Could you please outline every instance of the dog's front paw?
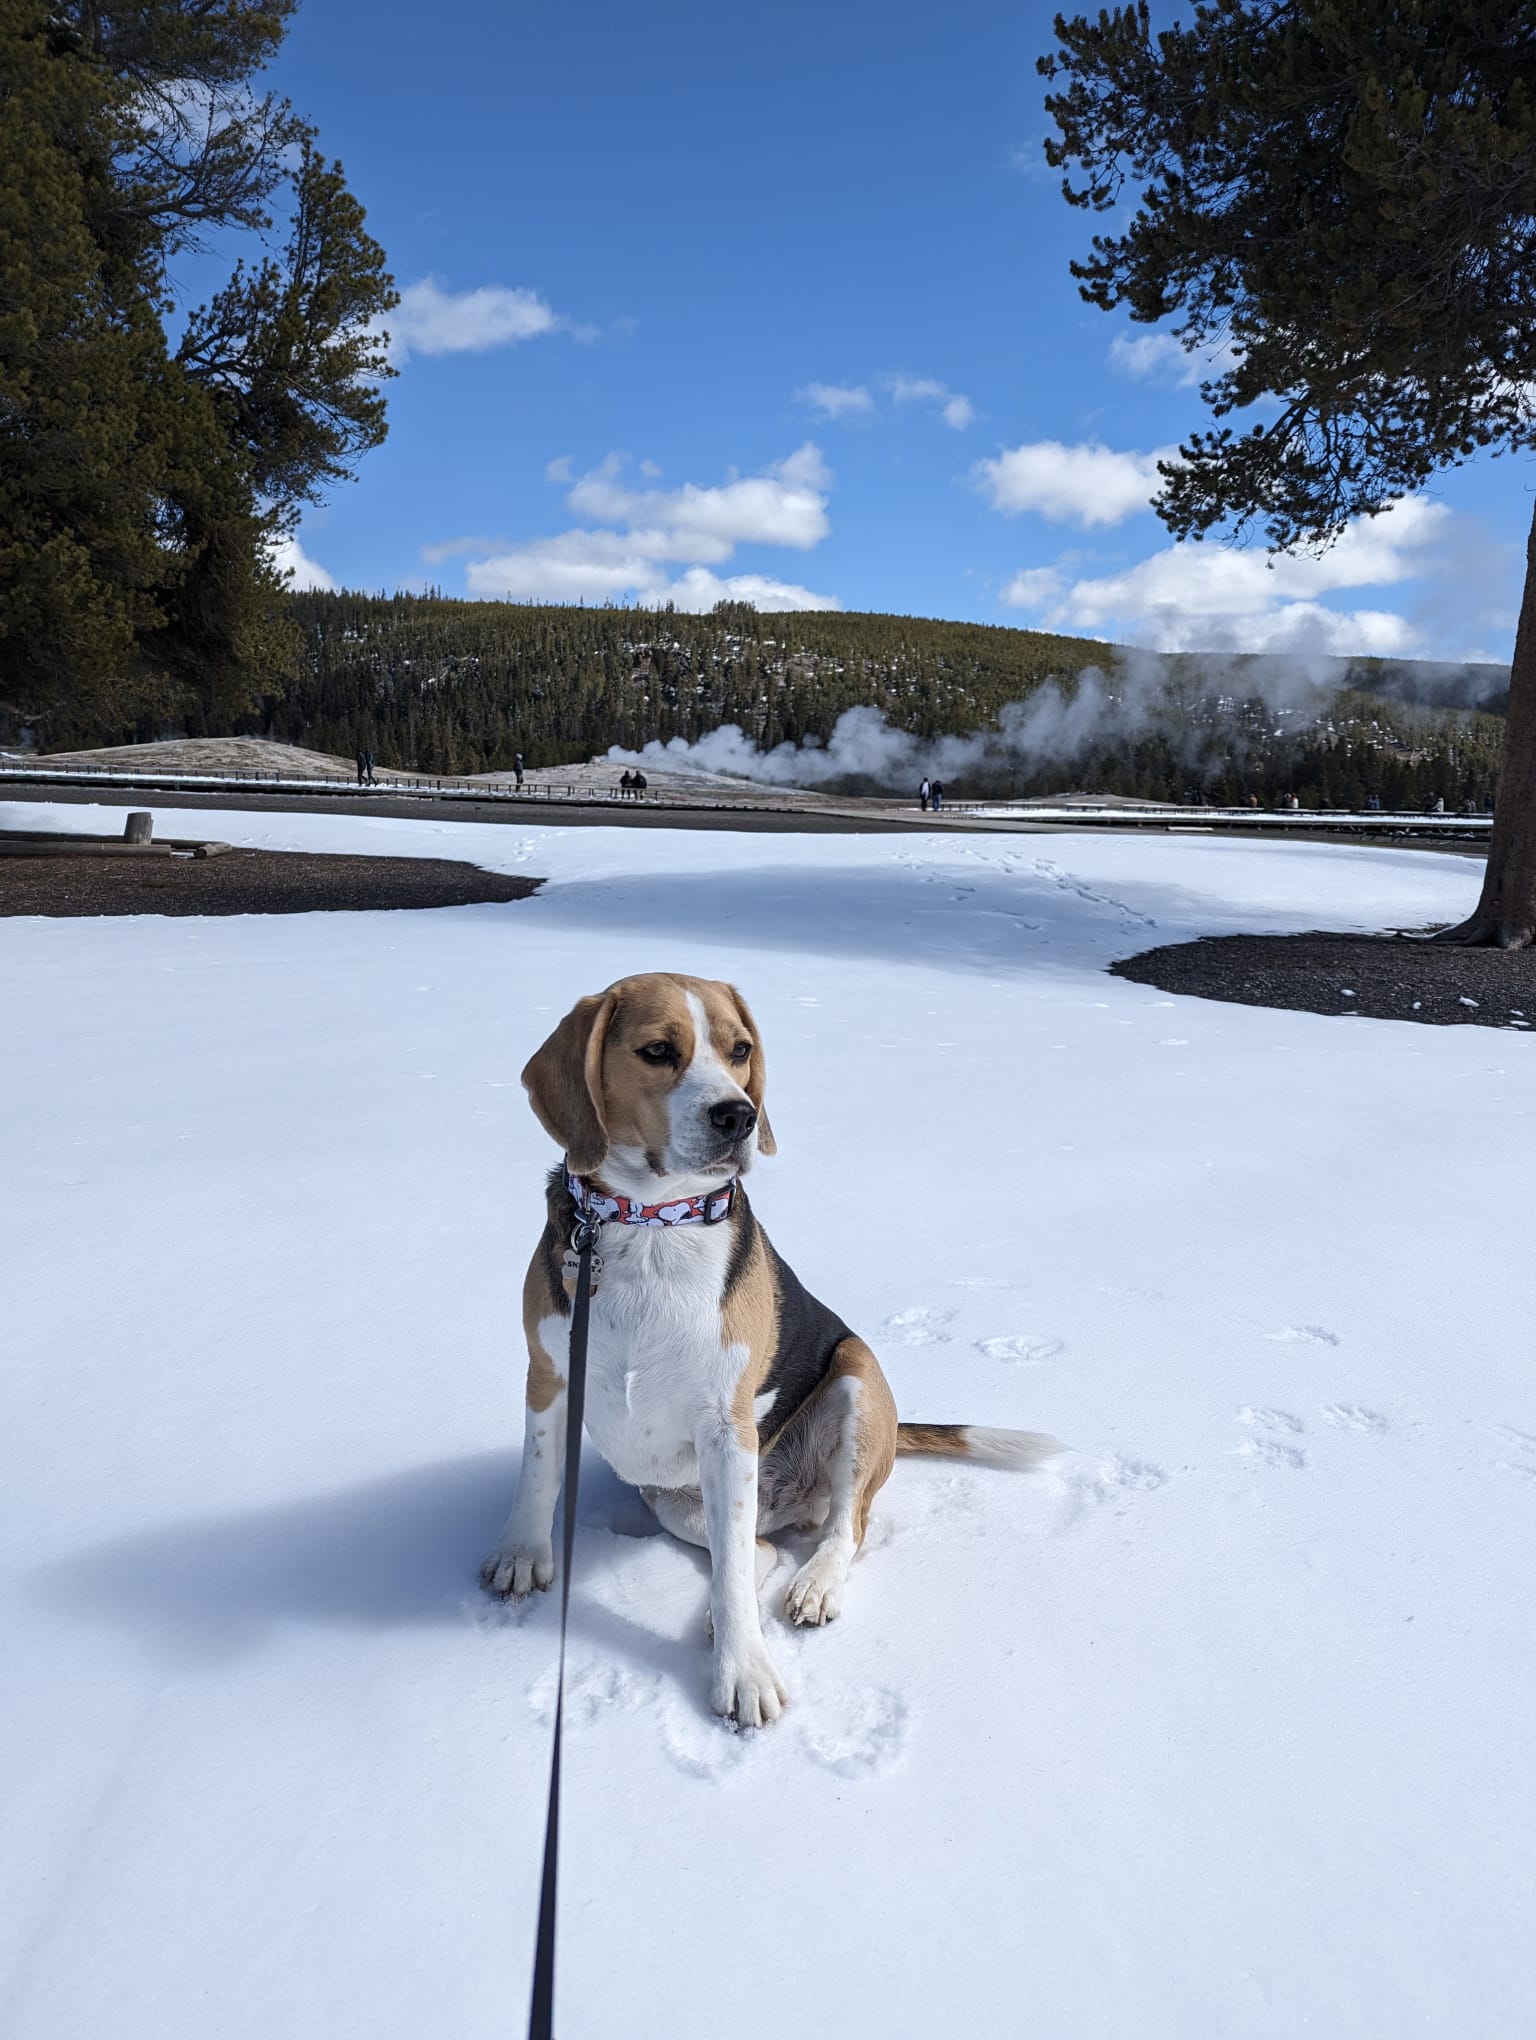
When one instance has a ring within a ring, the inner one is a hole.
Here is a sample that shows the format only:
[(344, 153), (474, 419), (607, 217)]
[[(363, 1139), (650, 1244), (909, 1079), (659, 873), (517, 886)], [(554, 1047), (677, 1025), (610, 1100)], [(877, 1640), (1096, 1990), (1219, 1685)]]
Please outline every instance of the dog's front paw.
[(746, 1727), (760, 1727), (776, 1721), (787, 1704), (789, 1695), (764, 1647), (760, 1644), (746, 1652), (716, 1654), (710, 1699), (713, 1711)]
[(784, 1611), (790, 1622), (800, 1626), (820, 1626), (832, 1621), (841, 1613), (846, 1570), (840, 1563), (830, 1562), (817, 1552), (796, 1574), (785, 1593)]
[(482, 1586), (495, 1597), (521, 1599), (534, 1590), (542, 1591), (550, 1586), (554, 1577), (552, 1545), (547, 1544), (537, 1547), (500, 1547), (483, 1563), (480, 1576)]

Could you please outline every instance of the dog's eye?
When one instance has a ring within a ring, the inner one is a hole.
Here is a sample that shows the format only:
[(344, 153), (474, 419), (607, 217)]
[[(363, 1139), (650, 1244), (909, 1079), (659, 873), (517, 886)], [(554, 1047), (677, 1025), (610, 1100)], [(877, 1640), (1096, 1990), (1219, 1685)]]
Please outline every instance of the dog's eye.
[(732, 1051), (731, 1059), (734, 1064), (743, 1064), (751, 1054), (751, 1043), (746, 1041), (741, 1041), (736, 1044)]
[(676, 1062), (676, 1052), (671, 1043), (666, 1041), (657, 1041), (642, 1046), (638, 1051), (640, 1057), (653, 1065), (663, 1066)]

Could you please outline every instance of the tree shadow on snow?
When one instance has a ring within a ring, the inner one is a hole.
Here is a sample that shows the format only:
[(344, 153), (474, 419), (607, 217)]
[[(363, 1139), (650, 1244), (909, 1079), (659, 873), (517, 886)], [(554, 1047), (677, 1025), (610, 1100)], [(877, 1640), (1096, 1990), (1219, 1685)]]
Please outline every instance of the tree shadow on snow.
[[(293, 1624), (381, 1632), (411, 1628), (485, 1626), (493, 1631), (535, 1624), (552, 1639), (558, 1616), (557, 1590), (515, 1608), (491, 1600), (477, 1584), (480, 1564), (495, 1542), (513, 1495), (518, 1459), (500, 1451), (413, 1468), (355, 1486), (255, 1510), (184, 1520), (75, 1552), (36, 1574), (31, 1585), (52, 1612), (117, 1627), (158, 1656), (184, 1663), (221, 1663), (252, 1654)], [(651, 1670), (685, 1678), (702, 1650), (702, 1592), (698, 1634), (681, 1640), (650, 1629), (600, 1601), (604, 1580), (633, 1556), (635, 1536), (661, 1534), (634, 1492), (590, 1453), (584, 1458), (571, 1629)], [(673, 1544), (683, 1568), (704, 1555)]]

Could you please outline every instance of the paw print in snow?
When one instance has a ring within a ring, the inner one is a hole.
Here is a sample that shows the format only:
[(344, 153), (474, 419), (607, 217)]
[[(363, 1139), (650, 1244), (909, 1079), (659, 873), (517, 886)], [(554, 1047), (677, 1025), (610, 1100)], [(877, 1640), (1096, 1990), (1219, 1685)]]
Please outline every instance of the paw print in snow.
[(1063, 1341), (1039, 1335), (1021, 1334), (985, 1338), (975, 1342), (977, 1350), (989, 1358), (1011, 1364), (1044, 1362), (1054, 1357), (1063, 1350)]
[(1239, 1421), (1250, 1427), (1255, 1434), (1234, 1448), (1235, 1454), (1253, 1458), (1270, 1467), (1299, 1470), (1307, 1466), (1306, 1454), (1301, 1448), (1283, 1442), (1284, 1435), (1300, 1435), (1305, 1428), (1300, 1419), (1285, 1411), (1245, 1405), (1238, 1413)]
[(883, 1328), (887, 1344), (914, 1346), (949, 1343), (953, 1335), (946, 1329), (957, 1314), (952, 1310), (936, 1309), (919, 1306), (896, 1312), (885, 1320)]

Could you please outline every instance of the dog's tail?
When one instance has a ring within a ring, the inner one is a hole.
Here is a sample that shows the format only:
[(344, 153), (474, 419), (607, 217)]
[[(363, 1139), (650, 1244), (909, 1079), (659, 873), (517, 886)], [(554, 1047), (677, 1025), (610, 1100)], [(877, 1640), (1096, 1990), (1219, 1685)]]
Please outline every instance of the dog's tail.
[(896, 1450), (899, 1455), (954, 1456), (1021, 1471), (1030, 1471), (1071, 1449), (1048, 1434), (961, 1424), (900, 1423), (898, 1429)]

